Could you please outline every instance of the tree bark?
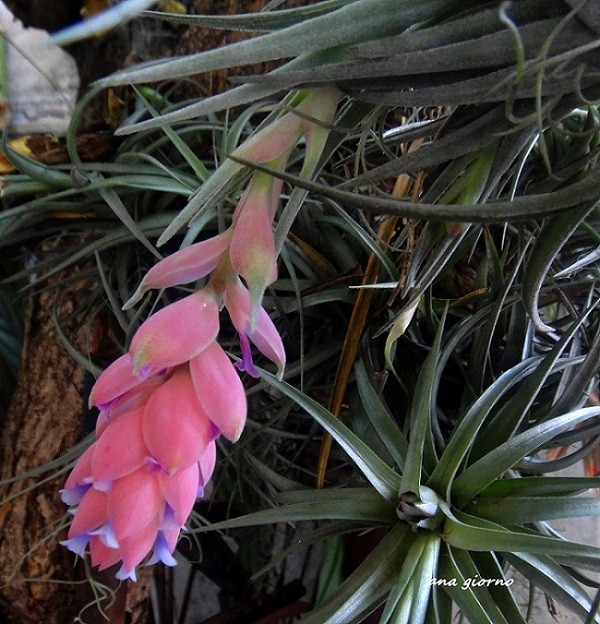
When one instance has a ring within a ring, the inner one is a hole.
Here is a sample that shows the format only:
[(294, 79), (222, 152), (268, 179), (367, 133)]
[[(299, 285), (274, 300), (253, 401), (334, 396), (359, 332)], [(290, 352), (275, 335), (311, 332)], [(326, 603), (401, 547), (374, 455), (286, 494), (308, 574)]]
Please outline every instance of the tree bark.
[[(58, 336), (52, 317), (54, 305), (59, 318), (64, 319), (72, 315), (81, 284), (76, 282), (63, 290), (61, 301), (55, 301), (55, 290), (46, 290), (29, 298), (26, 319), (25, 338), (18, 383), (0, 438), (0, 479), (9, 479), (37, 468), (57, 458), (76, 443), (81, 434), (83, 370), (68, 354)], [(65, 508), (58, 493), (65, 475), (38, 485), (39, 478), (18, 479), (0, 489), (0, 532), (3, 536), (0, 546), (0, 598), (9, 613), (24, 622), (66, 623), (72, 620), (74, 605), (70, 585), (61, 583), (76, 580), (72, 556), (57, 543), (64, 535), (56, 531), (64, 520)], [(75, 314), (66, 322), (65, 329), (77, 345), (83, 345), (88, 331), (80, 316)]]
[[(105, 622), (90, 586), (82, 562), (75, 566), (74, 555), (58, 543), (65, 538), (68, 515), (58, 493), (66, 478), (66, 471), (54, 477), (52, 470), (37, 477), (23, 478), (19, 477), (60, 457), (81, 439), (84, 408), (84, 370), (68, 352), (57, 330), (57, 322), (69, 342), (82, 353), (93, 353), (101, 342), (102, 324), (84, 311), (82, 304), (94, 284), (78, 277), (86, 267), (75, 267), (55, 277), (45, 290), (30, 295), (26, 313), (25, 338), (17, 386), (0, 435), (0, 479), (13, 481), (0, 487), (0, 603), (7, 615), (20, 624), (70, 624), (80, 612), (88, 624)], [(110, 588), (110, 594), (100, 607), (108, 613), (111, 624), (125, 624), (127, 612), (130, 623), (143, 624), (147, 621), (150, 576), (144, 574), (144, 582), (133, 590), (126, 582), (119, 587), (114, 578), (114, 569), (101, 574), (92, 572), (94, 580)], [(41, 257), (65, 248), (65, 242), (59, 239), (51, 246), (47, 245), (37, 254)]]

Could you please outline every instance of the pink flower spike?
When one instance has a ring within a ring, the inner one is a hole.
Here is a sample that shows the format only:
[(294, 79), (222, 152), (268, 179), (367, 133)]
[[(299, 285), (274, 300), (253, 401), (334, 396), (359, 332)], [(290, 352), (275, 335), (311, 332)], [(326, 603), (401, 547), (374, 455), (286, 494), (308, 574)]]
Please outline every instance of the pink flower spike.
[(239, 279), (233, 279), (227, 284), (224, 298), (226, 306), (234, 326), (240, 335), (246, 335), (264, 355), (277, 365), (278, 377), (282, 376), (286, 360), (285, 352), (281, 338), (275, 326), (265, 310), (261, 307), (258, 312), (256, 326), (252, 328), (250, 319), (251, 309), (250, 294)]
[(228, 440), (235, 442), (239, 439), (245, 424), (247, 413), (247, 403), (244, 388), (238, 374), (228, 356), (219, 344), (215, 341), (199, 354), (190, 360), (189, 365), (191, 377), (198, 399), (208, 417)]
[(122, 308), (127, 309), (136, 304), (148, 290), (156, 288), (163, 288), (195, 281), (207, 275), (215, 269), (221, 256), (228, 247), (231, 237), (232, 231), (229, 229), (224, 232), (207, 240), (199, 242), (179, 250), (164, 258), (148, 271), (134, 294)]
[(142, 424), (143, 408), (138, 408), (118, 417), (119, 419), (108, 424), (101, 436), (95, 443), (92, 459), (92, 475), (94, 482), (106, 482), (121, 478), (133, 472), (142, 466), (148, 451), (144, 442)]
[(133, 536), (149, 525), (156, 517), (162, 515), (164, 504), (157, 478), (144, 468), (141, 469), (114, 482), (113, 486), (108, 494), (107, 502), (109, 519), (117, 540), (120, 546), (123, 539)]
[(162, 475), (160, 479), (163, 496), (169, 507), (173, 510), (174, 518), (176, 525), (180, 527), (184, 525), (194, 505), (200, 477), (198, 464), (194, 464), (188, 468), (177, 473), (170, 477)]
[(102, 373), (91, 390), (89, 398), (89, 407), (95, 406), (105, 410), (111, 403), (131, 389), (139, 385), (143, 380), (134, 374), (133, 360), (130, 354), (126, 353), (110, 364)]
[(171, 378), (155, 391), (145, 408), (143, 419), (143, 433), (145, 442), (152, 458), (156, 460), (167, 474), (172, 475), (179, 470), (183, 470), (197, 463), (213, 436), (212, 425), (199, 402), (187, 367), (181, 367), (174, 372)]
[(219, 329), (218, 306), (211, 291), (204, 289), (163, 308), (151, 316), (138, 328), (131, 342), (130, 351), (133, 361), (134, 375), (142, 371), (153, 373), (181, 364), (200, 352), (216, 338)]
[(273, 178), (263, 173), (255, 173), (250, 184), (251, 191), (247, 195), (234, 225), (234, 230), (230, 247), (230, 255), (231, 263), (236, 272), (243, 277), (249, 288), (251, 296), (251, 324), (254, 325), (260, 303), (267, 286), (275, 281), (277, 277), (277, 257), (272, 226), (271, 206), (272, 200)]

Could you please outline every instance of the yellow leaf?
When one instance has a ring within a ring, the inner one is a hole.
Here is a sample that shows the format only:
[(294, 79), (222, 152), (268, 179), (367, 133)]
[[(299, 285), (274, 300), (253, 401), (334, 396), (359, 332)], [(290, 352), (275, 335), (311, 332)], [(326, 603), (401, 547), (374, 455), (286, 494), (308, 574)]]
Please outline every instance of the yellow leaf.
[(187, 10), (184, 4), (177, 0), (160, 0), (158, 4), (160, 9), (164, 12), (168, 13), (181, 14), (186, 14)]
[[(27, 157), (35, 159), (36, 155), (32, 149), (30, 143), (34, 137), (27, 134), (10, 141), (10, 145), (13, 150)], [(0, 152), (0, 174), (6, 174), (14, 172), (15, 168), (3, 152)], [(56, 137), (44, 136), (44, 139), (50, 142), (56, 142), (59, 140)], [(35, 137), (37, 139), (40, 137)]]

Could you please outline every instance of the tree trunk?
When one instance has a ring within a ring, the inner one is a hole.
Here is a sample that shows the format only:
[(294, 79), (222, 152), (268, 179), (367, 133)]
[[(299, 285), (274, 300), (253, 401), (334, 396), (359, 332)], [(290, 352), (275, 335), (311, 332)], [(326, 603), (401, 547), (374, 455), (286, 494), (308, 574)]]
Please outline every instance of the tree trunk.
[[(58, 543), (66, 537), (67, 512), (58, 492), (66, 479), (65, 472), (53, 478), (53, 471), (25, 479), (20, 476), (60, 457), (81, 439), (84, 407), (84, 370), (67, 351), (57, 331), (56, 319), (66, 339), (82, 353), (94, 352), (102, 324), (81, 311), (82, 305), (93, 284), (77, 277), (83, 268), (76, 267), (56, 277), (46, 290), (30, 294), (26, 315), (25, 338), (17, 387), (0, 436), (0, 480), (16, 478), (0, 488), (0, 602), (7, 615), (20, 624), (69, 624), (81, 611), (88, 624), (106, 622), (99, 610), (82, 564), (74, 565), (74, 555)], [(144, 624), (147, 620), (147, 600), (152, 575), (149, 570), (135, 589), (124, 583), (118, 588), (113, 570), (94, 575), (94, 581), (110, 587), (111, 594), (101, 606), (107, 610), (111, 624), (125, 624), (127, 611), (129, 623)], [(59, 238), (53, 245), (55, 251), (65, 246)], [(53, 251), (48, 244), (38, 255), (43, 256)]]
[[(67, 353), (57, 334), (52, 317), (54, 304), (59, 318), (65, 318), (74, 312), (79, 283), (62, 290), (63, 298), (56, 302), (54, 288), (29, 297), (26, 318), (25, 338), (18, 383), (0, 438), (0, 479), (8, 479), (35, 469), (57, 458), (77, 442), (81, 433), (83, 371)], [(24, 622), (66, 623), (72, 620), (74, 605), (71, 586), (56, 581), (74, 581), (73, 557), (57, 543), (64, 535), (56, 531), (64, 520), (65, 507), (58, 493), (65, 475), (37, 486), (38, 482), (49, 475), (45, 474), (38, 478), (19, 479), (0, 489), (0, 533), (4, 536), (0, 545), (0, 597), (7, 611)], [(77, 316), (67, 322), (65, 329), (77, 345), (82, 345), (88, 330)]]

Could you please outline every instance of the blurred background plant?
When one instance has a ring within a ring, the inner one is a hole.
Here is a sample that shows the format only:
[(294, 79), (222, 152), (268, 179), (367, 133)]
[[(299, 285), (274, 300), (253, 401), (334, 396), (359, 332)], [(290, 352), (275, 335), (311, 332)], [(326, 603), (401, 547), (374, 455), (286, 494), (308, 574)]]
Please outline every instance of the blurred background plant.
[[(128, 67), (100, 81), (80, 100), (64, 144), (65, 162), (51, 165), (5, 140), (4, 151), (15, 170), (4, 178), (0, 234), (9, 317), (15, 323), (14, 292), (49, 292), (56, 301), (70, 288), (76, 294), (67, 318), (86, 317), (84, 342), (73, 338), (60, 314), (53, 314), (70, 356), (93, 375), (127, 347), (130, 336), (151, 311), (189, 292), (185, 287), (146, 295), (134, 309), (120, 309), (158, 257), (225, 229), (250, 171), (263, 168), (286, 182), (276, 230), (281, 272), (263, 302), (285, 339), (289, 362), (282, 382), (265, 369), (260, 380), (246, 379), (251, 419), (238, 445), (222, 444), (212, 490), (196, 507), (197, 515), (179, 549), (193, 564), (186, 590), (174, 598), (172, 572), (156, 570), (152, 609), (138, 621), (185, 622), (198, 569), (219, 586), (219, 615), (205, 622), (286, 622), (329, 623), (374, 622), (447, 623), (458, 610), (466, 621), (487, 624), (534, 622), (533, 594), (543, 591), (551, 606), (585, 622), (598, 622), (597, 578), (600, 548), (565, 540), (552, 526), (555, 519), (598, 515), (600, 421), (597, 394), (600, 335), (598, 304), (600, 134), (598, 60), (600, 25), (594, 3), (558, 0), (501, 2), (330, 0), (301, 6), (268, 5), (266, 10), (243, 15), (203, 16), (166, 6), (143, 13), (145, 22), (247, 31), (256, 36), (215, 50)], [(296, 146), (285, 173), (246, 163), (234, 177), (223, 177), (227, 156), (253, 132), (289, 112), (296, 90), (335, 86), (344, 95), (320, 161), (308, 171), (301, 167), (306, 144)], [(173, 85), (199, 73), (275, 61), (266, 73), (238, 78), (238, 86), (210, 97), (178, 102)], [(92, 596), (66, 595), (84, 623), (112, 605), (122, 619), (126, 608), (107, 579), (83, 570), (79, 577), (93, 588)], [(102, 158), (83, 149), (93, 139), (77, 131), (91, 103), (101, 99), (123, 123), (105, 139)], [(130, 0), (105, 11), (90, 31), (101, 32), (137, 5)], [(14, 367), (18, 331), (0, 326), (0, 355)], [(89, 23), (56, 35), (66, 45), (90, 34)], [(554, 476), (555, 471), (586, 460), (587, 476)], [(37, 472), (52, 475), (71, 462), (76, 449)], [(523, 606), (511, 583), (524, 576), (531, 599)], [(2, 571), (5, 588), (19, 589), (11, 572)], [(239, 355), (231, 329), (229, 352)]]

